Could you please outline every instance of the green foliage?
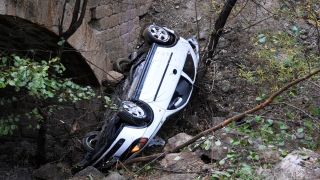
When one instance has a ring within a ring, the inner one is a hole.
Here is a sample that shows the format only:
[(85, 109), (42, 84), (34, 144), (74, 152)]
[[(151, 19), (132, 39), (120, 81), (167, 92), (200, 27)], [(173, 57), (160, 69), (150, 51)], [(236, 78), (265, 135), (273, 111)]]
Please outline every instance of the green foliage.
[[(96, 95), (90, 86), (82, 87), (72, 82), (72, 79), (60, 78), (66, 69), (59, 61), (61, 60), (57, 57), (52, 59), (47, 62), (43, 60), (39, 62), (31, 60), (28, 58), (24, 59), (14, 54), (10, 56), (5, 56), (0, 58), (0, 88), (13, 87), (17, 93), (22, 90), (27, 91), (29, 96), (34, 96), (38, 102), (43, 102), (48, 99), (57, 98), (59, 102), (66, 102), (68, 101), (75, 102), (81, 99), (88, 100)], [(0, 124), (0, 135), (5, 135), (11, 132), (18, 127), (14, 123), (12, 115), (5, 117), (1, 117)], [(29, 113), (25, 113), (25, 117), (29, 119), (33, 118), (38, 121), (43, 119), (42, 115), (41, 115), (36, 108)], [(12, 102), (22, 100), (13, 95), (10, 99), (0, 99), (0, 105), (4, 105)], [(41, 109), (49, 115), (53, 110), (54, 105)], [(17, 116), (14, 121), (18, 121), (21, 116)], [(40, 128), (39, 124), (36, 128)]]
[(104, 95), (105, 103), (104, 107), (105, 105), (105, 107), (110, 109), (113, 110), (118, 110), (118, 105), (117, 104), (113, 104), (110, 98), (111, 97), (105, 96)]
[(61, 46), (65, 43), (65, 39), (62, 37), (61, 40), (57, 43), (60, 47)]
[[(230, 132), (232, 128), (238, 132), (242, 132), (248, 135), (235, 136), (230, 143), (226, 143), (229, 145), (228, 149), (228, 153), (225, 158), (213, 164), (214, 169), (224, 168), (222, 172), (218, 171), (212, 171), (212, 178), (226, 179), (230, 179), (234, 178), (239, 179), (257, 179), (255, 173), (258, 166), (257, 164), (264, 169), (270, 168), (271, 164), (261, 164), (258, 151), (268, 148), (278, 151), (281, 157), (282, 158), (289, 154), (290, 150), (286, 149), (288, 146), (303, 147), (314, 149), (317, 144), (313, 138), (313, 134), (317, 132), (313, 123), (308, 119), (304, 122), (304, 126), (291, 126), (287, 124), (292, 118), (291, 116), (292, 112), (288, 107), (287, 110), (286, 120), (280, 121), (271, 118), (267, 118), (258, 115), (254, 116), (246, 116), (246, 122), (240, 125), (236, 125), (234, 122), (228, 125), (225, 129), (226, 132)], [(207, 142), (203, 144), (202, 148), (209, 146)], [(218, 140), (218, 145), (223, 146), (220, 140)], [(202, 137), (202, 140), (208, 140), (209, 138)], [(258, 177), (263, 179), (263, 174)]]
[(211, 146), (212, 143), (211, 142), (213, 138), (213, 136), (209, 136), (207, 137), (203, 137), (204, 141), (205, 140), (201, 145), (201, 147), (205, 149), (205, 150), (209, 150)]
[[(10, 59), (4, 58), (1, 59), (5, 59), (0, 66), (1, 71), (0, 74), (0, 87), (4, 88), (7, 86), (11, 86), (15, 87), (15, 90), (18, 91), (22, 88), (26, 88), (30, 95), (34, 95), (38, 98), (46, 99), (55, 97), (59, 98), (59, 102), (70, 100), (74, 102), (80, 99), (89, 99), (96, 94), (93, 91), (90, 87), (81, 87), (70, 80), (72, 79), (61, 79), (56, 76), (58, 75), (62, 75), (63, 71), (65, 71), (65, 67), (60, 63), (58, 57), (52, 59), (48, 62), (44, 61), (38, 62), (32, 61), (29, 59), (22, 59), (14, 54), (12, 54)], [(50, 73), (50, 68), (55, 69)]]
[(262, 94), (262, 95), (255, 98), (257, 99), (255, 100), (260, 101), (266, 98), (266, 94)]
[(318, 5), (319, 1), (315, 0), (306, 0), (301, 2), (301, 6), (297, 6), (295, 10), (298, 17), (302, 19), (303, 18), (307, 18), (304, 16), (307, 16), (308, 22), (313, 25), (317, 27), (320, 27), (320, 23), (318, 19), (319, 16), (320, 18), (320, 10), (318, 7)]
[[(228, 146), (228, 153), (225, 158), (213, 164), (214, 170), (218, 169), (223, 171), (212, 172), (212, 178), (227, 179), (265, 179), (256, 176), (256, 170), (258, 166), (267, 169), (274, 165), (268, 162), (263, 164), (265, 160), (264, 149), (268, 151), (277, 151), (282, 158), (289, 154), (292, 149), (297, 149), (302, 147), (310, 149), (314, 149), (319, 145), (318, 134), (320, 126), (319, 121), (319, 105), (318, 101), (319, 83), (319, 76), (314, 76), (308, 81), (302, 82), (293, 87), (291, 87), (277, 97), (266, 107), (259, 110), (256, 115), (246, 115), (244, 122), (233, 122), (223, 129), (227, 132), (238, 132), (233, 134), (231, 141), (222, 142), (221, 146)], [(276, 31), (269, 27), (255, 34), (251, 38), (253, 46), (252, 51), (246, 48), (251, 54), (247, 57), (248, 61), (243, 61), (238, 71), (241, 78), (247, 80), (248, 84), (252, 85), (251, 89), (257, 89), (261, 86), (260, 91), (250, 91), (255, 99), (255, 103), (245, 102), (248, 108), (253, 107), (267, 99), (269, 94), (278, 90), (288, 83), (307, 74), (320, 67), (320, 60), (317, 40), (320, 37), (312, 37), (312, 33), (317, 34), (316, 30), (320, 25), (319, 19), (320, 15), (320, 10), (318, 6), (319, 1), (310, 0), (295, 2), (283, 1), (284, 4), (278, 9), (265, 9), (273, 13), (272, 17), (272, 21), (281, 20), (278, 24), (287, 24), (284, 26), (280, 26)], [(261, 21), (262, 26), (254, 25), (245, 18), (242, 18), (242, 26), (252, 27), (265, 28), (265, 22)], [(258, 18), (251, 21), (256, 23)], [(220, 133), (216, 133), (217, 139)], [(208, 145), (203, 145), (204, 149)]]
[(316, 57), (314, 54), (306, 52), (306, 48), (298, 42), (298, 36), (301, 32), (297, 26), (292, 26), (292, 35), (282, 31), (272, 32), (266, 32), (259, 34), (255, 35), (252, 39), (255, 43), (254, 44), (255, 50), (253, 55), (257, 57), (258, 61), (254, 63), (258, 64), (254, 71), (248, 70), (243, 65), (239, 72), (240, 76), (246, 79), (250, 82), (253, 82), (261, 84), (270, 84), (270, 89), (267, 90), (276, 91), (283, 85), (288, 82), (300, 77), (308, 73), (313, 69), (319, 65), (319, 61), (320, 57)]
[(18, 126), (14, 124), (19, 121), (20, 115), (15, 116), (13, 114), (9, 115), (5, 120), (2, 116), (0, 119), (0, 135), (6, 135), (10, 133), (12, 136), (14, 129), (15, 131), (18, 127)]
[[(261, 178), (262, 179), (265, 177), (262, 175), (257, 176), (255, 172), (257, 168), (256, 166), (247, 164), (248, 163), (240, 162), (235, 168), (231, 168), (227, 169), (224, 171), (214, 171), (212, 172), (211, 177), (212, 179), (216, 178), (221, 179), (244, 179), (248, 180), (259, 179)], [(214, 165), (215, 167), (215, 164)]]

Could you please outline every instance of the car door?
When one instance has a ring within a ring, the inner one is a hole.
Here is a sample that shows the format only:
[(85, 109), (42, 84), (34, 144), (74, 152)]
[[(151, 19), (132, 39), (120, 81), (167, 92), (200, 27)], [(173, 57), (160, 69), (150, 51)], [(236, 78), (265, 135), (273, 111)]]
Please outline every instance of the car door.
[(192, 92), (193, 90), (193, 84), (195, 80), (196, 74), (196, 64), (195, 60), (196, 60), (194, 52), (189, 50), (187, 54), (183, 68), (177, 85), (171, 99), (168, 108), (167, 106), (167, 110), (174, 110), (179, 109), (185, 106), (189, 100)]

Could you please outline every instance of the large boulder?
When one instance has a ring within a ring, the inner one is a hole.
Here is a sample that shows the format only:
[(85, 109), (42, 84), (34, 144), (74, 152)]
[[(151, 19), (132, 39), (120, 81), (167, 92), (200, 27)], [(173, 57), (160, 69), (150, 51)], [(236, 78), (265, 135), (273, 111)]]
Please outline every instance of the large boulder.
[(201, 159), (198, 153), (196, 152), (182, 151), (184, 152), (176, 153), (171, 153), (166, 155), (164, 159), (162, 159), (160, 163), (161, 169), (163, 171), (158, 171), (147, 178), (150, 179), (161, 179), (165, 180), (169, 179), (174, 180), (179, 180), (183, 179), (186, 180), (191, 179), (189, 180), (195, 179), (200, 176), (194, 172), (201, 172), (208, 169), (208, 168)]
[(320, 179), (320, 164), (319, 160), (320, 156), (312, 151), (304, 149), (304, 150), (293, 151), (293, 152), (289, 154), (272, 169), (270, 170), (261, 171), (258, 173), (263, 174), (268, 171), (267, 175), (265, 179), (266, 180), (307, 180), (305, 179), (311, 180), (315, 180)]
[(191, 139), (192, 139), (192, 136), (189, 135), (185, 133), (181, 133), (177, 134), (177, 135), (173, 137), (168, 139), (167, 145), (165, 146), (165, 150), (171, 150), (180, 145), (186, 142)]
[(72, 176), (71, 171), (71, 170), (68, 165), (61, 163), (55, 164), (57, 163), (48, 163), (46, 164), (33, 172), (34, 177), (38, 179), (55, 180), (67, 179)]
[(105, 176), (100, 171), (95, 168), (91, 166), (89, 166), (77, 173), (70, 179), (68, 180), (78, 180), (95, 179), (101, 179)]

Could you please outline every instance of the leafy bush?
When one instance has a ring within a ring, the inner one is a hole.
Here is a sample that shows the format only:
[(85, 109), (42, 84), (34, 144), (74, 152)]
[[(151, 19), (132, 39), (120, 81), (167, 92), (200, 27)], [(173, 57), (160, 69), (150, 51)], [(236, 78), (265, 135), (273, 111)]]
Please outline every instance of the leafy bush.
[[(40, 62), (34, 61), (28, 58), (24, 59), (14, 54), (13, 55), (0, 57), (0, 89), (13, 87), (16, 92), (22, 91), (22, 90), (27, 92), (29, 96), (32, 96), (37, 99), (37, 102), (43, 102), (39, 104), (43, 104), (49, 99), (57, 98), (59, 102), (66, 102), (68, 101), (75, 102), (81, 99), (88, 100), (96, 95), (91, 87), (82, 87), (72, 82), (72, 80), (67, 78), (61, 78), (64, 71), (66, 70), (58, 57), (50, 59), (48, 62), (43, 60)], [(21, 118), (21, 115), (13, 115), (13, 114), (6, 117), (0, 117), (0, 135), (6, 135), (19, 127), (14, 124)], [(42, 120), (43, 118), (37, 107), (30, 112), (23, 115), (29, 119), (33, 116), (35, 120)], [(23, 99), (25, 97), (19, 98), (13, 95), (11, 98), (0, 98), (0, 104), (3, 106)], [(54, 106), (43, 107), (42, 105), (41, 110), (42, 114), (50, 114), (52, 111)], [(37, 128), (41, 128), (38, 125)]]

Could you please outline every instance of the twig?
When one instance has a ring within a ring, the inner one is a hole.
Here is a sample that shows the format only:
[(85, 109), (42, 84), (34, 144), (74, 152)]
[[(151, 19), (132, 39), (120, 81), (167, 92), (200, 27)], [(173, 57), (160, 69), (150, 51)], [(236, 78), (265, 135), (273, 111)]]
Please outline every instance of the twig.
[(318, 35), (317, 40), (317, 44), (316, 42), (318, 50), (318, 55), (320, 55), (320, 33), (318, 24), (317, 19), (318, 18), (314, 16), (314, 14), (318, 14), (311, 8), (313, 13), (307, 13), (313, 18), (315, 22), (315, 26), (317, 33), (317, 37)]
[(265, 10), (270, 13), (274, 15), (278, 15), (276, 14), (275, 14), (269, 10), (267, 9), (262, 5), (258, 3), (253, 0), (251, 1), (253, 2), (264, 9)]
[(271, 103), (275, 105), (280, 104), (284, 104), (291, 107), (296, 109), (302, 112), (310, 118), (310, 119), (315, 120), (315, 118), (313, 117), (305, 111), (300, 108), (297, 107), (291, 104), (284, 102), (279, 102), (275, 103)]
[(308, 82), (319, 88), (320, 88), (320, 86), (317, 84), (309, 80), (306, 81)]
[[(199, 27), (198, 17), (197, 4), (197, 0), (195, 0), (195, 5), (194, 9), (195, 7), (196, 18), (197, 30), (198, 40), (200, 38), (200, 34), (199, 30), (200, 32)], [(199, 48), (200, 50), (200, 47)], [(200, 52), (199, 53), (200, 55)]]
[(238, 13), (236, 13), (233, 17), (229, 17), (231, 18), (228, 20), (230, 20), (238, 16), (246, 6), (249, 0), (247, 0), (245, 3), (245, 5), (241, 7), (241, 8)]
[(117, 163), (118, 164), (119, 163), (129, 174), (131, 172), (122, 162), (118, 160)]
[(187, 171), (172, 170), (162, 168), (154, 167), (152, 168), (154, 169), (164, 171), (172, 173), (181, 173), (196, 174), (205, 174), (209, 173), (209, 171), (205, 172), (207, 171), (201, 171), (203, 172), (199, 171), (189, 171), (185, 172)]
[[(304, 126), (306, 126), (304, 124), (297, 122), (288, 120), (281, 118), (271, 117), (267, 116), (263, 116), (259, 115), (261, 117), (267, 119), (269, 119), (281, 121), (290, 123), (297, 124)], [(247, 116), (253, 117), (257, 115), (253, 115), (249, 114)]]
[[(138, 173), (143, 169), (149, 165), (150, 164), (157, 160), (159, 158), (166, 155), (166, 152), (162, 152), (164, 153), (159, 153), (154, 155), (152, 159), (153, 159), (152, 161), (146, 164), (133, 174), (128, 177), (127, 179), (129, 179), (134, 175)], [(141, 162), (139, 159), (139, 158), (135, 158), (135, 159), (130, 160), (123, 163), (124, 164), (130, 164), (136, 162)], [(142, 157), (141, 157), (142, 160), (144, 158)], [(150, 160), (149, 158), (147, 161)], [(139, 160), (137, 161), (136, 159), (137, 159)]]
[(242, 31), (243, 31), (252, 27), (258, 24), (271, 18), (272, 17), (274, 16), (268, 16), (268, 17), (257, 22), (253, 24), (249, 24), (251, 25), (241, 30)]

